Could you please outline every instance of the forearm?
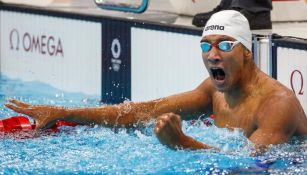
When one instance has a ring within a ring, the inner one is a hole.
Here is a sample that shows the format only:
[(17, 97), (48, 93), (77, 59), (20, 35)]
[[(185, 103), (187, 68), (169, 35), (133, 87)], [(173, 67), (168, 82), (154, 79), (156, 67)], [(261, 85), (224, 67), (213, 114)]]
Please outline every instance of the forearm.
[(69, 108), (65, 109), (64, 115), (58, 120), (62, 120), (75, 122), (75, 123), (87, 125), (96, 124), (111, 125), (116, 123), (116, 119), (118, 115), (118, 111), (115, 107), (111, 106), (102, 106), (104, 107), (88, 108)]
[(182, 140), (181, 138), (180, 145), (177, 145), (180, 147), (184, 149), (190, 149), (194, 150), (201, 149), (211, 149), (215, 150), (220, 151), (220, 149), (210, 146), (196, 140), (191, 137), (187, 136), (185, 136)]
[(63, 116), (59, 120), (71, 121), (80, 124), (93, 124), (110, 125), (114, 126), (115, 125), (129, 125), (134, 124), (140, 122), (144, 122), (149, 120), (159, 114), (159, 112), (154, 110), (153, 106), (157, 103), (153, 101), (152, 102), (142, 103), (134, 103), (132, 102), (128, 103), (124, 103), (116, 105), (104, 106), (92, 108), (72, 108), (64, 109)]

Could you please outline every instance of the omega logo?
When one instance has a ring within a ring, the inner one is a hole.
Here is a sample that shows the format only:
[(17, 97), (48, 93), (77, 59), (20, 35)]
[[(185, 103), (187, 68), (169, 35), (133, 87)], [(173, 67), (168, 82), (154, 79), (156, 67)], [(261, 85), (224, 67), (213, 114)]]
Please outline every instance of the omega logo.
[(122, 62), (120, 58), (121, 52), (121, 46), (119, 41), (120, 40), (116, 38), (114, 39), (113, 39), (111, 47), (112, 59), (111, 57), (112, 66), (113, 70), (117, 72), (118, 71), (120, 70), (120, 66)]
[(18, 50), (23, 50), (26, 52), (38, 53), (39, 54), (53, 56), (60, 56), (64, 57), (64, 53), (62, 43), (60, 38), (56, 38), (53, 36), (41, 35), (37, 35), (29, 33), (30, 32), (21, 33), (16, 29), (12, 29), (10, 33), (9, 40), (10, 38), (10, 49), (13, 50), (20, 51)]
[(296, 92), (294, 88), (294, 76), (296, 75), (300, 77), (300, 86), (299, 90), (297, 94), (299, 95), (303, 95), (304, 93), (303, 89), (304, 81), (303, 76), (301, 72), (302, 71), (296, 70), (294, 70), (291, 74), (290, 82), (291, 86), (292, 89), (295, 94)]

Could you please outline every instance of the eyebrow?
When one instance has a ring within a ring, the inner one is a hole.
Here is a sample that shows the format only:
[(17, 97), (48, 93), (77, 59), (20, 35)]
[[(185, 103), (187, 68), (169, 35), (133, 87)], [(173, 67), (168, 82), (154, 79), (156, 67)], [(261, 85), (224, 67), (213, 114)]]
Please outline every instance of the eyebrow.
[[(226, 36), (223, 36), (223, 37), (216, 40), (216, 42), (225, 41), (232, 41), (234, 40)], [(204, 38), (203, 39), (202, 38), (200, 42), (206, 42), (211, 43), (207, 40), (209, 39)]]

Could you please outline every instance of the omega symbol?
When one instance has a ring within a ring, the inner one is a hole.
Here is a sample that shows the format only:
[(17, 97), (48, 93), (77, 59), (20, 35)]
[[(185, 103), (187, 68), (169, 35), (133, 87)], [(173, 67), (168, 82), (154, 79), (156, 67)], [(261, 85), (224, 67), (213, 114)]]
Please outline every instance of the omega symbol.
[(14, 50), (19, 50), (19, 47), (20, 37), (18, 32), (17, 29), (12, 29), (10, 33), (10, 49), (12, 50), (16, 49)]
[(303, 95), (304, 91), (303, 90), (304, 81), (302, 73), (298, 70), (294, 70), (291, 74), (290, 83), (291, 83), (291, 87), (294, 93), (296, 93), (294, 87), (294, 76), (296, 75), (300, 77), (300, 87), (298, 93), (298, 95)]

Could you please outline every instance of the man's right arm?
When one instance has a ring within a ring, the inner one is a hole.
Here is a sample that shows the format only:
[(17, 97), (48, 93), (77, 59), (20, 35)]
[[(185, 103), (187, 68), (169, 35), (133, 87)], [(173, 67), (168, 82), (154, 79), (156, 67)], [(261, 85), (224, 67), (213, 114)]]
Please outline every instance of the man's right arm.
[(69, 121), (81, 124), (87, 124), (117, 125), (129, 125), (141, 122), (145, 122), (162, 114), (170, 112), (176, 113), (184, 116), (203, 113), (210, 109), (211, 99), (208, 90), (208, 80), (206, 80), (197, 88), (195, 90), (167, 97), (147, 102), (142, 102), (136, 103), (132, 102), (122, 103), (117, 105), (113, 105), (89, 108), (67, 108), (43, 105), (33, 105), (21, 102), (13, 99), (9, 100), (10, 103), (4, 104), (9, 108), (17, 112), (30, 116), (36, 121), (37, 129), (51, 127), (56, 121), (61, 120)]

